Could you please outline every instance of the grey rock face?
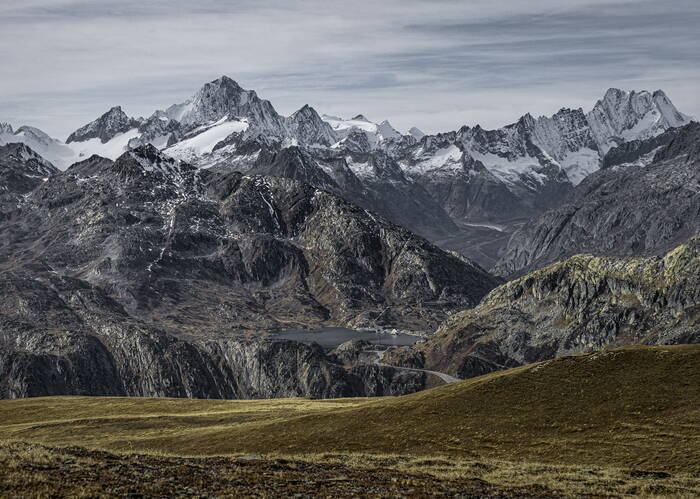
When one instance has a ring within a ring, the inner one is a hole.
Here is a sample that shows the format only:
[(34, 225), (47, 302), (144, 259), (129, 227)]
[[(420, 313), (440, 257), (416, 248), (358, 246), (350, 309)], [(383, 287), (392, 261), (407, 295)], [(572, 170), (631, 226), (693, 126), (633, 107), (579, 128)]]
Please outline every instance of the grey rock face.
[[(509, 241), (506, 252), (495, 268), (496, 273), (504, 276), (518, 274), (560, 260), (577, 253), (590, 252), (599, 255), (638, 256), (662, 254), (700, 231), (700, 198), (697, 193), (700, 171), (697, 150), (700, 139), (700, 125), (692, 123), (672, 135), (673, 139), (657, 153), (651, 165), (644, 167), (609, 168), (592, 175), (577, 187), (575, 198), (568, 204), (548, 212), (524, 225)], [(637, 148), (654, 150), (658, 139), (652, 139), (652, 145)]]
[(464, 378), (569, 354), (588, 352), (604, 348), (639, 344), (658, 345), (700, 342), (700, 324), (696, 313), (700, 304), (700, 235), (669, 252), (664, 257), (632, 258), (595, 257), (590, 255), (579, 255), (534, 272), (496, 288), (476, 308), (453, 315), (432, 338), (414, 347), (392, 350), (385, 356), (386, 362), (398, 365), (418, 366), (446, 372)]
[(604, 154), (609, 148), (629, 140), (641, 140), (650, 138), (657, 135), (670, 128), (685, 126), (691, 121), (690, 117), (679, 112), (661, 89), (652, 93), (645, 91), (638, 92), (634, 91), (628, 92), (617, 89), (611, 87), (606, 93), (603, 99), (599, 100), (587, 117), (592, 132), (600, 149)]
[(50, 176), (60, 171), (36, 153), (23, 143), (11, 143), (0, 147), (0, 216), (8, 212), (15, 210), (22, 201), (24, 196), (38, 186)]
[(291, 136), (297, 139), (298, 143), (316, 146), (330, 146), (336, 142), (337, 138), (333, 130), (318, 114), (312, 107), (306, 105), (291, 115), (287, 120), (287, 128)]
[(115, 136), (125, 132), (133, 128), (137, 128), (140, 124), (137, 120), (129, 117), (123, 111), (120, 106), (115, 106), (94, 121), (85, 125), (74, 132), (67, 138), (66, 143), (85, 141), (94, 138), (99, 138), (102, 143), (106, 143)]
[(643, 140), (633, 140), (622, 144), (609, 150), (603, 158), (602, 169), (610, 168), (616, 166), (646, 166), (652, 162), (656, 153), (662, 148), (670, 143), (683, 128), (673, 128), (664, 132), (657, 136)]
[(90, 395), (219, 398), (264, 398), (301, 396), (319, 398), (410, 393), (422, 389), (424, 381), (423, 376), (406, 376), (396, 370), (369, 366), (352, 373), (333, 362), (318, 345), (280, 340), (225, 339), (198, 341), (180, 339), (132, 318), (102, 290), (80, 280), (43, 274), (0, 273), (0, 288), (3, 292), (0, 306), (0, 398), (12, 398), (57, 395)]

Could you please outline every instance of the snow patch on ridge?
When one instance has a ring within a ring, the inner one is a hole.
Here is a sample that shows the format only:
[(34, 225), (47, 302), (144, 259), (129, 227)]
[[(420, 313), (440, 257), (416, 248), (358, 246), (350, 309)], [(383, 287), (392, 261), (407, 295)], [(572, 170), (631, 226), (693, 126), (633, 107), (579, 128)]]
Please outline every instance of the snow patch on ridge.
[(228, 117), (225, 117), (208, 127), (200, 127), (196, 130), (204, 129), (192, 137), (183, 140), (164, 150), (164, 152), (173, 157), (187, 161), (191, 161), (200, 156), (211, 154), (216, 144), (224, 140), (233, 133), (239, 133), (248, 129), (248, 125), (247, 121), (237, 120), (228, 121)]
[(480, 161), (488, 170), (500, 179), (508, 183), (513, 183), (518, 181), (524, 176), (528, 176), (541, 183), (545, 182), (548, 177), (544, 174), (540, 173), (535, 170), (541, 166), (536, 158), (528, 157), (517, 157), (513, 160), (491, 153), (481, 153), (474, 151), (470, 151), (470, 155), (476, 160)]
[(450, 145), (437, 150), (429, 156), (419, 156), (419, 162), (412, 165), (402, 162), (400, 164), (404, 169), (413, 173), (424, 173), (433, 170), (441, 169), (458, 170), (462, 168), (462, 160), (463, 152), (455, 145)]
[(578, 185), (583, 179), (600, 168), (600, 156), (598, 151), (588, 148), (583, 148), (579, 150), (568, 154), (559, 164), (566, 173), (569, 179), (574, 185)]
[(99, 156), (114, 160), (121, 156), (124, 152), (128, 150), (128, 144), (130, 140), (141, 135), (137, 127), (123, 133), (116, 135), (106, 143), (102, 143), (99, 138), (94, 138), (81, 142), (72, 142), (66, 145), (72, 149), (78, 161), (85, 159), (95, 154)]

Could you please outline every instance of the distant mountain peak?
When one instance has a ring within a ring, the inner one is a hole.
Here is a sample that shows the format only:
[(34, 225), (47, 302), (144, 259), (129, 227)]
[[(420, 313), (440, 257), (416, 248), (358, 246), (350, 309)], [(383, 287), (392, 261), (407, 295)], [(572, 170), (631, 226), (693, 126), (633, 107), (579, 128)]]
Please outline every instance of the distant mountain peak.
[(320, 120), (320, 117), (313, 107), (308, 104), (304, 104), (300, 109), (296, 111), (292, 114), (292, 118), (299, 116), (312, 117), (318, 117)]
[(139, 122), (135, 119), (131, 118), (122, 110), (121, 106), (114, 106), (98, 118), (75, 131), (67, 138), (66, 143), (77, 142), (83, 142), (95, 138), (99, 138), (102, 143), (106, 143), (117, 135), (139, 126)]
[(9, 123), (5, 122), (0, 122), (0, 134), (12, 134), (14, 133), (13, 128)]
[(423, 138), (426, 134), (416, 127), (411, 127), (408, 132), (408, 133), (412, 136), (417, 140), (419, 140)]
[(59, 172), (56, 167), (24, 143), (9, 143), (0, 147), (0, 163), (2, 163), (4, 168), (12, 168), (16, 172), (22, 175), (37, 178), (50, 176)]
[(306, 104), (290, 116), (287, 121), (287, 132), (299, 143), (329, 146), (336, 142), (337, 138), (331, 126), (325, 121), (321, 117), (312, 106)]
[(593, 133), (600, 148), (603, 153), (625, 141), (650, 138), (657, 135), (670, 128), (684, 126), (690, 122), (691, 118), (679, 112), (663, 91), (657, 90), (652, 93), (646, 90), (638, 91), (626, 91), (616, 88), (609, 88), (602, 99), (597, 101), (594, 107), (586, 116)]
[(362, 121), (366, 121), (369, 122), (369, 121), (363, 114), (359, 114), (352, 118), (352, 120)]

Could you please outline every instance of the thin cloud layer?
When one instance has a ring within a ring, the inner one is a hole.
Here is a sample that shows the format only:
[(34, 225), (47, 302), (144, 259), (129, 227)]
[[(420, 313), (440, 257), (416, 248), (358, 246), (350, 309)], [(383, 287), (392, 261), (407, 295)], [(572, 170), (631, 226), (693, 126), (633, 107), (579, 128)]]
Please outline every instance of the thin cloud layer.
[(570, 2), (404, 1), (369, 2), (299, 1), (256, 2), (190, 1), (133, 1), (32, 0), (0, 6), (0, 59), (4, 63), (0, 84), (0, 118), (15, 125), (31, 124), (61, 138), (117, 103), (134, 116), (145, 115), (188, 97), (202, 84), (225, 73), (272, 102), (282, 114), (289, 114), (307, 102), (321, 112), (347, 116), (362, 113), (375, 120), (387, 119), (403, 130), (415, 125), (428, 132), (454, 129), (464, 124), (494, 127), (513, 121), (526, 112), (548, 114), (563, 106), (590, 108), (609, 86), (651, 90), (662, 87), (682, 111), (700, 116), (697, 81), (700, 74), (700, 5), (696, 0), (650, 1), (583, 0)]

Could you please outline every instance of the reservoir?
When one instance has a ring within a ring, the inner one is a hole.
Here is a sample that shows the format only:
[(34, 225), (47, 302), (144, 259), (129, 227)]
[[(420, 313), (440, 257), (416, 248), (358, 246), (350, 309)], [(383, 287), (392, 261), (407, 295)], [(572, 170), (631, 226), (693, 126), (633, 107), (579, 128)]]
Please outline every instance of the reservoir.
[(329, 349), (334, 348), (343, 343), (350, 340), (364, 340), (377, 345), (392, 346), (401, 346), (412, 345), (421, 339), (420, 337), (406, 334), (395, 334), (359, 331), (345, 328), (335, 328), (331, 327), (314, 330), (288, 330), (275, 334), (273, 338), (293, 340), (308, 343), (315, 342), (325, 348)]

